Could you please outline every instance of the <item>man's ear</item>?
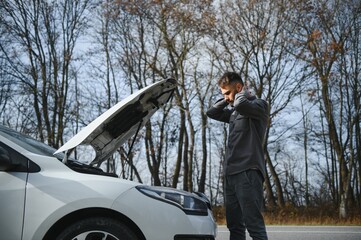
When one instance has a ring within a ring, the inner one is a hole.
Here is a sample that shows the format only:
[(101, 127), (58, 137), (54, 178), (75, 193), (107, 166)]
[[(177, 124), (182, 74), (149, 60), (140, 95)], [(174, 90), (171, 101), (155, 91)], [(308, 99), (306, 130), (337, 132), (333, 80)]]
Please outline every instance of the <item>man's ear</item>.
[(243, 87), (244, 86), (240, 83), (237, 83), (236, 85), (236, 89), (238, 93), (241, 92), (241, 91)]

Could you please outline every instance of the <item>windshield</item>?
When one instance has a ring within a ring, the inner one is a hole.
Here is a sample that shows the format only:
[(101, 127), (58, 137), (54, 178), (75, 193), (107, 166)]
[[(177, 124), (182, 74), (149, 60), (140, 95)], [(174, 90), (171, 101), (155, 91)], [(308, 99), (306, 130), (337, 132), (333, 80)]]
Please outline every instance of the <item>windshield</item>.
[(56, 149), (46, 144), (34, 139), (30, 137), (8, 128), (1, 125), (0, 126), (0, 135), (1, 135), (17, 144), (25, 149), (30, 152), (41, 155), (56, 157), (59, 159), (63, 159), (64, 157), (64, 153), (59, 153), (55, 155), (52, 154), (56, 151)]

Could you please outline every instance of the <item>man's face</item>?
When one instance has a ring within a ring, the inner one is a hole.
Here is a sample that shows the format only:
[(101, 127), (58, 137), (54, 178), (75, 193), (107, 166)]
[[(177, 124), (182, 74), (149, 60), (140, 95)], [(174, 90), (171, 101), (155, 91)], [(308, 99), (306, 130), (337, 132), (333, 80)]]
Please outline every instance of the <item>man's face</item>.
[(233, 84), (225, 85), (221, 87), (220, 88), (221, 92), (224, 97), (224, 98), (229, 104), (233, 105), (233, 103), (235, 99), (235, 95), (242, 90), (242, 85), (239, 83), (235, 83)]

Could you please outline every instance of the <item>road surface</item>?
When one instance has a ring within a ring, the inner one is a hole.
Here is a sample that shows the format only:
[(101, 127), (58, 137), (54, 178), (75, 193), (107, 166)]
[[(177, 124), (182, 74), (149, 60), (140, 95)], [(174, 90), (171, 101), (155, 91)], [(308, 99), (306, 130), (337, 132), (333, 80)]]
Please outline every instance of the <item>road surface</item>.
[[(361, 240), (361, 226), (267, 226), (267, 229), (269, 240)], [(225, 225), (218, 225), (218, 234), (215, 240), (229, 240), (229, 232)], [(251, 240), (250, 236), (247, 233), (247, 240)]]

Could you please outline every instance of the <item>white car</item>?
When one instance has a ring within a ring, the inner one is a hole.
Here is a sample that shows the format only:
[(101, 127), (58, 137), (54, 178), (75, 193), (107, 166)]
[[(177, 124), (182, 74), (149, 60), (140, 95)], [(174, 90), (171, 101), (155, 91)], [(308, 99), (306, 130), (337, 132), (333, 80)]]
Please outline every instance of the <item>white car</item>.
[(6, 240), (39, 240), (43, 239), (74, 240), (175, 240), (214, 240), (216, 235), (216, 225), (212, 215), (209, 202), (203, 194), (186, 192), (171, 188), (147, 186), (134, 182), (121, 179), (98, 168), (67, 158), (65, 152), (82, 144), (89, 144), (96, 150), (96, 156), (93, 163), (99, 163), (106, 160), (121, 145), (136, 133), (149, 119), (156, 110), (170, 99), (176, 87), (176, 80), (166, 79), (149, 86), (131, 95), (104, 113), (84, 128), (57, 151), (49, 146), (3, 126), (0, 126), (0, 238)]

